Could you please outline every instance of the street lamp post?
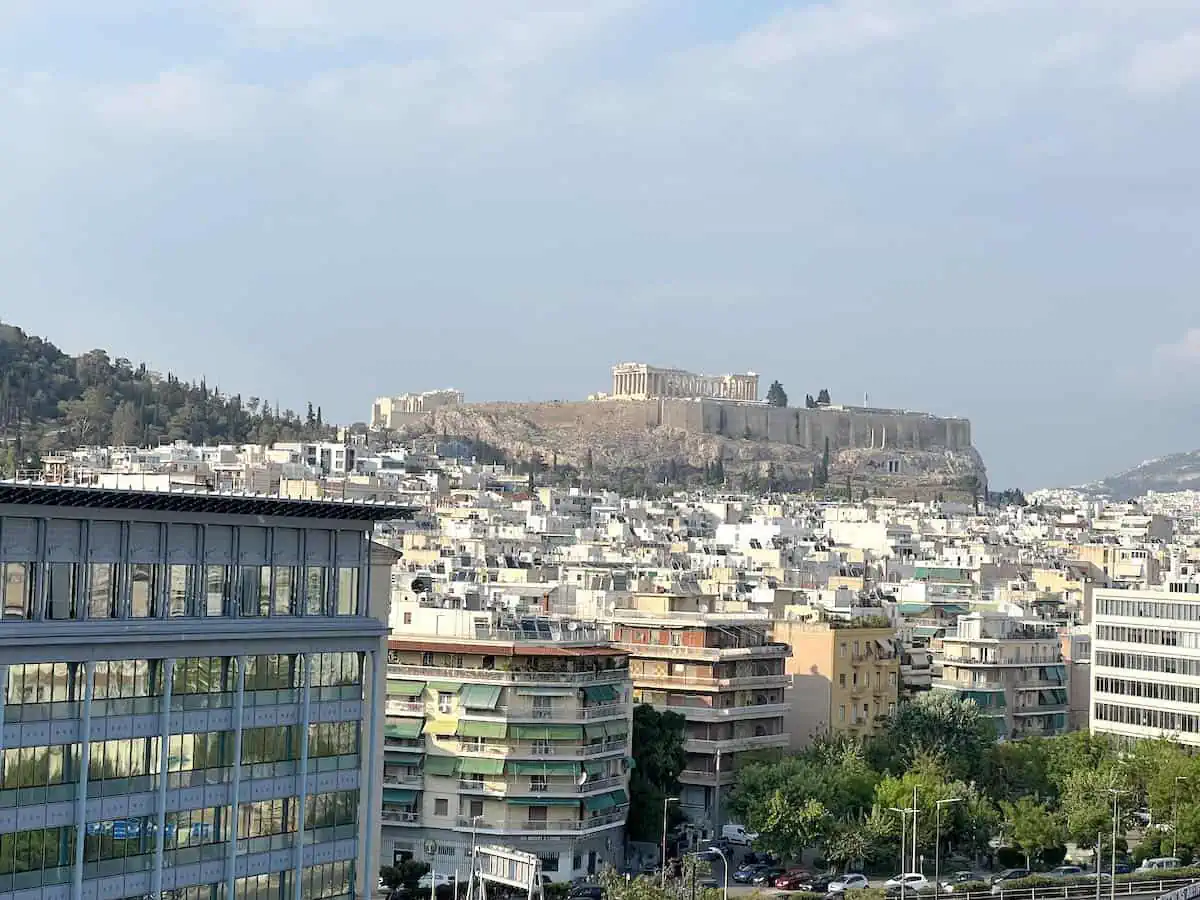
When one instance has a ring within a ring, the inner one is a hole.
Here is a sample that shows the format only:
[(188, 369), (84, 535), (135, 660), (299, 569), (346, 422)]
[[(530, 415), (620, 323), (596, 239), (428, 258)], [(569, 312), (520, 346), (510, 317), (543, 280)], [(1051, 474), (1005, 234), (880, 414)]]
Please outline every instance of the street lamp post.
[(961, 802), (963, 798), (954, 797), (935, 801), (935, 867), (934, 900), (937, 900), (938, 894), (940, 887), (940, 817), (941, 809), (943, 805)]
[(667, 854), (667, 820), (668, 804), (671, 802), (678, 802), (680, 797), (664, 797), (663, 804), (662, 837), (661, 835), (661, 858), (660, 887), (665, 888)]
[(889, 807), (888, 809), (899, 814), (901, 818), (902, 831), (900, 844), (899, 859), (900, 900), (904, 900), (906, 883), (904, 876), (906, 843), (906, 835), (907, 817), (908, 813), (916, 811), (907, 808)]
[(1116, 883), (1115, 879), (1117, 832), (1118, 825), (1119, 795), (1131, 793), (1131, 791), (1113, 788), (1108, 788), (1108, 792), (1113, 796), (1113, 821), (1112, 844), (1110, 856), (1110, 900), (1115, 900), (1115, 891)]
[(1179, 799), (1178, 795), (1179, 791), (1179, 783), (1182, 781), (1187, 781), (1187, 777), (1176, 775), (1174, 781), (1173, 820), (1173, 849), (1172, 856), (1177, 857), (1178, 834), (1179, 820)]
[(722, 860), (723, 868), (723, 900), (729, 900), (728, 892), (729, 890), (729, 865), (728, 860), (723, 851), (715, 845), (709, 848), (718, 854)]

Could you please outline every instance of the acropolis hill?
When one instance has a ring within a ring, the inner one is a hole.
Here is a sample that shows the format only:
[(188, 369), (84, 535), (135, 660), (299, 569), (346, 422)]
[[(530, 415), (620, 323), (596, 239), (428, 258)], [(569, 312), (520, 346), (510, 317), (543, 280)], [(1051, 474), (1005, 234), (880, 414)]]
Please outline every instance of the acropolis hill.
[(828, 440), (830, 484), (844, 484), (847, 477), (876, 493), (903, 495), (970, 491), (974, 482), (986, 483), (984, 463), (971, 444), (971, 427), (967, 419), (939, 417), (920, 412), (834, 405), (805, 408), (771, 406), (757, 399), (758, 375), (699, 376), (679, 370), (626, 363), (613, 368), (613, 390), (582, 401), (448, 405), (406, 418), (400, 428), (401, 436), (438, 435), (491, 445), (516, 463), (538, 457), (547, 466), (571, 467), (606, 481), (688, 482), (699, 478), (719, 460), (729, 483), (736, 485), (742, 480), (788, 488), (808, 488), (821, 468)]

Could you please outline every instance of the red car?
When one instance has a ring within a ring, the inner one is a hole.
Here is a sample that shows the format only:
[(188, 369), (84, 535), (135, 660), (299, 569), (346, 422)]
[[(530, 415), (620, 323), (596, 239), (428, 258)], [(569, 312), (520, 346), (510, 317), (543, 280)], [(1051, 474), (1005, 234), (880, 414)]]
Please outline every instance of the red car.
[(774, 885), (777, 889), (790, 891), (795, 890), (799, 890), (801, 884), (807, 884), (812, 878), (811, 874), (805, 870), (801, 869), (791, 869), (776, 878)]

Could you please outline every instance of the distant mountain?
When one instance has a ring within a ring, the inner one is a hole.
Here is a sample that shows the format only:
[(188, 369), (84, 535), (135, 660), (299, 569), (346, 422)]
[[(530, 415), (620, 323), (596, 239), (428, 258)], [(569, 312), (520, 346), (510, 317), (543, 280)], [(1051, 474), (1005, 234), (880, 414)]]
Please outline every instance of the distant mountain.
[(1126, 471), (1110, 476), (1099, 481), (1082, 486), (1082, 490), (1095, 495), (1104, 494), (1120, 500), (1129, 499), (1143, 495), (1149, 491), (1168, 492), (1187, 490), (1200, 490), (1200, 449), (1188, 452), (1177, 453), (1144, 462)]
[(93, 350), (74, 358), (49, 342), (0, 321), (0, 474), (11, 475), (14, 469), (36, 467), (41, 453), (84, 445), (154, 445), (163, 441), (259, 443), (331, 436), (333, 430), (322, 421), (320, 409), (309, 404), (304, 418), (291, 410), (274, 409), (256, 397), (225, 394), (202, 381), (188, 384), (169, 372), (164, 376), (124, 358), (111, 359), (105, 350)]

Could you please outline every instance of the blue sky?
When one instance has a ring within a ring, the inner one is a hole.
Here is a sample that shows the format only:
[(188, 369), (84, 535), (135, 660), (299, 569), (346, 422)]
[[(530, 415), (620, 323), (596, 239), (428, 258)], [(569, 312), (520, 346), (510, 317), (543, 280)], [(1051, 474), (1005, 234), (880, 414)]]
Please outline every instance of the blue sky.
[(846, 0), (823, 3), (650, 0), (219, 0), (0, 0), (0, 115), (5, 123), (0, 181), (0, 316), (76, 352), (95, 347), (300, 409), (309, 399), (337, 419), (363, 419), (374, 395), (455, 386), (474, 399), (580, 398), (607, 385), (611, 364), (633, 359), (709, 372), (755, 370), (799, 397), (827, 386), (835, 399), (969, 416), (995, 486), (1083, 482), (1166, 452), (1200, 447), (1196, 397), (1200, 384), (1200, 9), (1193, 0)]

